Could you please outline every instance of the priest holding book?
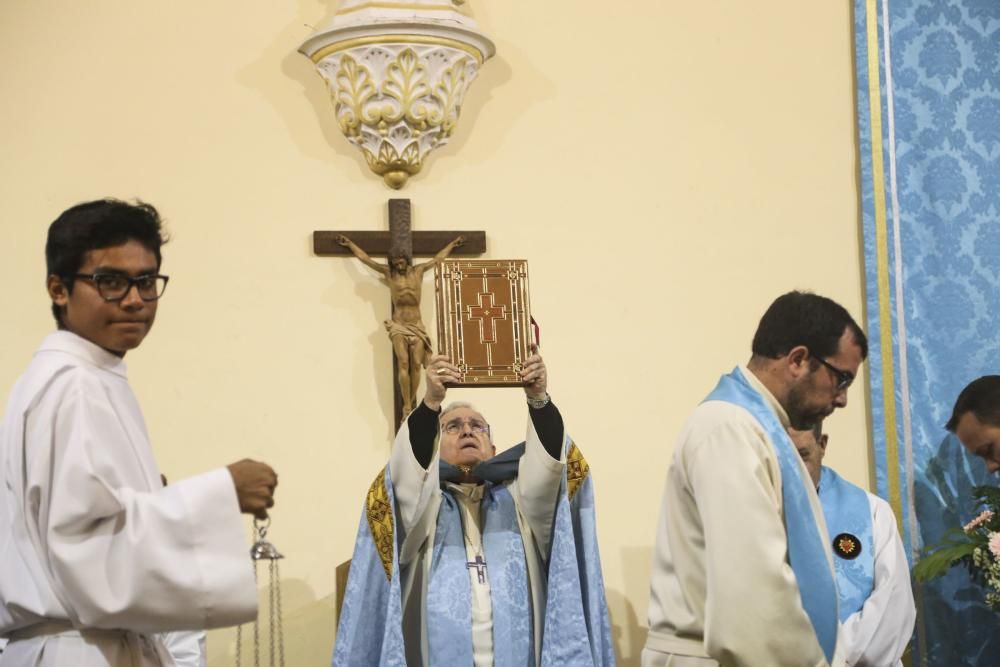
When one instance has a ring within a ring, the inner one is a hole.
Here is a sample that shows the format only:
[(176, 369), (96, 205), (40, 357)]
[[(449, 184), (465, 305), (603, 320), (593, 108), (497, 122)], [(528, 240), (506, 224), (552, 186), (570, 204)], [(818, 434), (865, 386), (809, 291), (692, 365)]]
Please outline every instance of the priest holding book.
[(522, 369), (528, 416), (526, 441), (497, 455), (489, 422), (469, 403), (444, 404), (448, 385), (461, 382), (461, 370), (444, 355), (432, 356), (426, 370), (426, 395), (399, 428), (388, 464), (371, 485), (362, 515), (334, 649), (333, 666), (382, 665), (463, 665), (488, 666), (559, 664), (606, 666), (615, 664), (594, 525), (594, 500), (589, 469), (578, 448), (566, 437), (562, 416), (548, 394), (546, 366), (534, 346)]

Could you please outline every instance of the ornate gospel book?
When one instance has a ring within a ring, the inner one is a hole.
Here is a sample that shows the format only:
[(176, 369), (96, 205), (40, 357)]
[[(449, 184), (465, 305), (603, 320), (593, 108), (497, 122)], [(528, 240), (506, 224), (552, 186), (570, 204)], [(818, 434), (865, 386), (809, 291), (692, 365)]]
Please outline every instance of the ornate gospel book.
[(461, 371), (463, 380), (455, 386), (473, 387), (522, 386), (521, 369), (530, 352), (532, 330), (528, 291), (527, 260), (443, 260), (435, 268), (438, 344), (441, 353), (448, 355)]

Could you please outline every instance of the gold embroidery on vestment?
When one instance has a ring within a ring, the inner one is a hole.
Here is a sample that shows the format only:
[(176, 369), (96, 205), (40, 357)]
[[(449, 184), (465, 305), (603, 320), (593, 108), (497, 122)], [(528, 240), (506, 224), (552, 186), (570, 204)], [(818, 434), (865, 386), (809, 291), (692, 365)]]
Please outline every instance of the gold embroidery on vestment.
[(385, 484), (385, 470), (383, 469), (374, 480), (369, 489), (366, 500), (366, 514), (369, 527), (375, 548), (380, 558), (387, 577), (391, 580), (393, 565), (393, 536), (394, 530), (392, 510)]
[(572, 443), (569, 451), (567, 455), (567, 486), (569, 498), (571, 501), (590, 472), (589, 465), (583, 456), (576, 444)]

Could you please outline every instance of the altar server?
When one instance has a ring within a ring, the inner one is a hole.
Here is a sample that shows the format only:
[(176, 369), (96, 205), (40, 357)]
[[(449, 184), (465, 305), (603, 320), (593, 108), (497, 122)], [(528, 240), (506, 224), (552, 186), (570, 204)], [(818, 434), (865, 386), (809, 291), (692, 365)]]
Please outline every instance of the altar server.
[(100, 199), (68, 209), (50, 226), (46, 245), (47, 287), (58, 330), (45, 338), (10, 395), (0, 430), (0, 636), (9, 639), (0, 666), (154, 666), (175, 664), (157, 633), (225, 626), (249, 621), (256, 616), (256, 588), (241, 511), (265, 517), (278, 479), (268, 465), (246, 460), (163, 486), (139, 405), (128, 383), (124, 355), (141, 344), (152, 325), (168, 278), (160, 273), (163, 236), (159, 214), (151, 205)]

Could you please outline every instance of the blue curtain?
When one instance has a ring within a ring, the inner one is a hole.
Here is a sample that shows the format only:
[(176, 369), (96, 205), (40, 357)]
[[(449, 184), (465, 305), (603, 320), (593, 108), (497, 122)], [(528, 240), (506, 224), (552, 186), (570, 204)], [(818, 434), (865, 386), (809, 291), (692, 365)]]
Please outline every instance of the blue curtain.
[[(974, 516), (969, 492), (976, 484), (998, 482), (987, 478), (983, 465), (965, 454), (957, 440), (943, 429), (957, 394), (971, 380), (983, 374), (1000, 374), (1000, 0), (855, 0), (855, 23), (860, 177), (864, 239), (867, 323), (872, 346), (870, 358), (874, 460), (878, 493), (893, 504), (912, 560), (924, 544), (936, 542), (947, 528), (958, 526)], [(1000, 665), (1000, 616), (984, 607), (982, 591), (965, 571), (953, 570), (945, 579), (917, 588), (918, 621), (912, 664), (948, 667)]]

